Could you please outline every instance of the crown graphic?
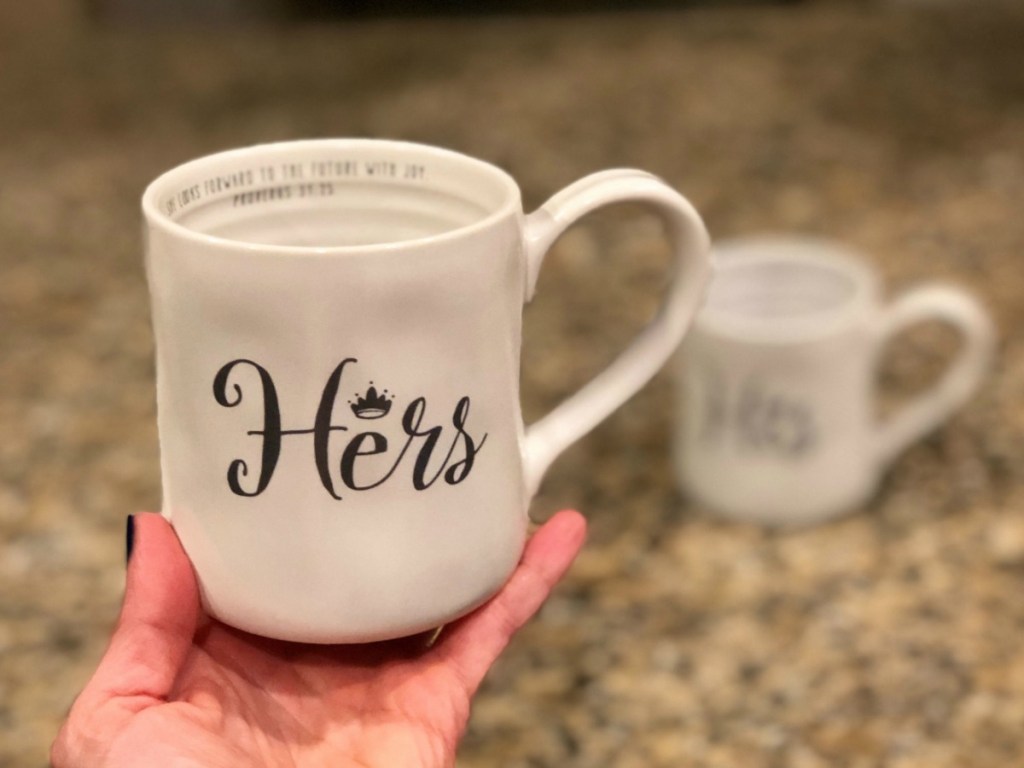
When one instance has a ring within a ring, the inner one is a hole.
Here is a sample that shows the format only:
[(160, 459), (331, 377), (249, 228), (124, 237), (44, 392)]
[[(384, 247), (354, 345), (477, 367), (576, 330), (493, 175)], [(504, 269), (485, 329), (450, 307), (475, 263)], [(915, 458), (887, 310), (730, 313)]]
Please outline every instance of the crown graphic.
[(391, 401), (386, 397), (387, 389), (379, 394), (372, 381), (364, 397), (356, 393), (356, 402), (349, 401), (353, 412), (359, 419), (377, 419), (387, 415), (391, 407)]

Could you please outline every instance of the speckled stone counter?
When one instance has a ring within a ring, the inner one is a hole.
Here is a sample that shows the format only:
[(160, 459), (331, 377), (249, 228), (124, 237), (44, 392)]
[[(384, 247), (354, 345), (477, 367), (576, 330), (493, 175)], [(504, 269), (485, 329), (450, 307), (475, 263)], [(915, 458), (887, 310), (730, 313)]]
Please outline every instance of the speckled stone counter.
[[(715, 237), (770, 230), (793, 230), (841, 238), (868, 253), (894, 291), (932, 277), (955, 281), (983, 298), (1001, 330), (999, 362), (971, 406), (896, 461), (872, 504), (841, 521), (794, 533), (775, 533), (720, 521), (686, 499), (674, 484), (670, 452), (671, 378), (665, 373), (555, 465), (533, 507), (537, 518), (576, 505), (592, 522), (588, 547), (543, 613), (514, 641), (477, 698), (460, 766), (856, 768), (1004, 768), (1024, 762), (1024, 483), (1024, 5), (992, 2), (815, 3), (596, 16), (370, 21), (291, 29), (91, 29), (55, 0), (0, 9), (0, 767), (39, 767), (63, 713), (97, 661), (115, 617), (123, 584), (124, 515), (160, 504), (151, 343), (136, 198), (149, 179), (180, 161), (220, 148), (293, 137), (355, 135), (407, 138), (450, 146), (500, 164), (521, 180), (528, 208), (578, 176), (603, 167), (632, 165), (658, 172), (695, 201)], [(523, 369), (524, 408), (533, 419), (600, 369), (653, 312), (666, 252), (654, 223), (628, 210), (610, 211), (566, 235), (545, 267), (537, 300), (527, 312)], [(888, 404), (928, 384), (955, 346), (949, 334), (926, 327), (893, 344), (880, 380)]]

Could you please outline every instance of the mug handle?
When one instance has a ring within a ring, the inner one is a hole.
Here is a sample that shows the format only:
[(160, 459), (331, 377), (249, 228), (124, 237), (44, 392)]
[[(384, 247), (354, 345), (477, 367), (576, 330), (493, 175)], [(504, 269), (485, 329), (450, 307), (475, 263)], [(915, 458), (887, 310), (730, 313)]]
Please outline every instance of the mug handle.
[(688, 201), (660, 179), (641, 170), (621, 169), (594, 173), (564, 188), (526, 218), (524, 231), (527, 269), (524, 301), (533, 299), (540, 268), (550, 247), (563, 232), (583, 216), (600, 207), (619, 202), (634, 202), (650, 206), (664, 220), (674, 253), (673, 266), (675, 272), (656, 316), (611, 364), (578, 391), (526, 429), (524, 447), (524, 478), (529, 498), (533, 496), (552, 461), (569, 446), (592, 429), (649, 381), (678, 347), (702, 301), (711, 274), (710, 239), (700, 216)]
[(929, 320), (940, 320), (958, 330), (964, 338), (963, 347), (934, 387), (905, 405), (902, 410), (879, 427), (875, 440), (876, 458), (884, 465), (913, 442), (939, 426), (950, 414), (966, 402), (979, 385), (994, 356), (996, 337), (992, 322), (980, 304), (961, 290), (943, 285), (932, 285), (916, 289), (898, 298), (883, 311), (879, 322), (877, 350), (881, 350), (889, 339), (910, 326)]

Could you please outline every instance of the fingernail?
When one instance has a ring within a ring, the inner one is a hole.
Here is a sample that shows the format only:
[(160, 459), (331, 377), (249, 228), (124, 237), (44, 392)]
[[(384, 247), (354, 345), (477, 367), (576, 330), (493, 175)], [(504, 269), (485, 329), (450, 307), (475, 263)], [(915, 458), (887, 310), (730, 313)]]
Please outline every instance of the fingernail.
[(133, 548), (135, 528), (134, 519), (134, 515), (129, 515), (127, 518), (126, 533), (126, 565), (130, 560)]

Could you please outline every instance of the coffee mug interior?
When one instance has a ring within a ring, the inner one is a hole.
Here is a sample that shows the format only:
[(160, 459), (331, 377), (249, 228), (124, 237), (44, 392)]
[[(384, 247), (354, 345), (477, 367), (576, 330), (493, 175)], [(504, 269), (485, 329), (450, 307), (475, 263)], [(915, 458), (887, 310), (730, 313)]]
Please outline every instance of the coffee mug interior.
[(731, 333), (762, 337), (818, 334), (859, 313), (872, 301), (875, 289), (873, 276), (856, 258), (827, 244), (814, 241), (767, 239), (726, 244), (716, 249), (717, 267), (704, 307), (697, 318), (700, 325)]
[(325, 140), (261, 146), (209, 156), (181, 166), (153, 182), (144, 197), (144, 207), (150, 219), (217, 240), (293, 249), (332, 249), (405, 243), (460, 232), (501, 215), (518, 202), (518, 190), (512, 179), (494, 166), (455, 153), (415, 144), (365, 140)]
[(856, 294), (857, 286), (852, 277), (828, 264), (773, 259), (756, 261), (746, 264), (733, 264), (722, 271), (718, 280), (711, 285), (707, 305), (715, 311), (759, 321), (810, 317), (842, 307)]

